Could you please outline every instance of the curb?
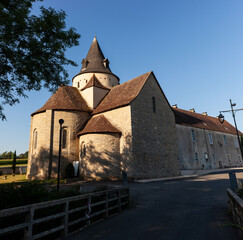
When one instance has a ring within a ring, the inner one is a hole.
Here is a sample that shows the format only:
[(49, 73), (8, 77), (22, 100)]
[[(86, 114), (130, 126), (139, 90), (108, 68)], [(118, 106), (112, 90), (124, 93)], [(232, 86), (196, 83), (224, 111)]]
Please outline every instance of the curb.
[(193, 172), (193, 170), (181, 170), (181, 173), (185, 172), (183, 173), (185, 174), (178, 176), (174, 177), (156, 178), (152, 179), (148, 179), (134, 180), (134, 182), (143, 183), (153, 182), (162, 181), (180, 180), (183, 179), (193, 178), (205, 175), (214, 174), (212, 173), (228, 172), (234, 170), (242, 170), (243, 172), (243, 167), (239, 167), (237, 168), (231, 168), (223, 169), (205, 170), (194, 170), (195, 174), (186, 174), (186, 171), (191, 172)]

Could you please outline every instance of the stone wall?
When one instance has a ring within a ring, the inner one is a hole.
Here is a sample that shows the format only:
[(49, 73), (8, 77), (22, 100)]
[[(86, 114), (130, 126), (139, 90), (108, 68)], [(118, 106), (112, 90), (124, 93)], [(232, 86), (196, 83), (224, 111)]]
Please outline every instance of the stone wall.
[[(16, 166), (15, 173), (16, 174), (25, 174), (27, 169), (27, 167), (25, 166)], [(0, 171), (2, 175), (8, 174), (12, 174), (12, 167), (2, 167), (1, 166)]]
[[(46, 112), (35, 114), (32, 118), (30, 138), (30, 143), (28, 164), (27, 177), (34, 178), (39, 178), (56, 177), (57, 173), (58, 162), (59, 148), (59, 137), (60, 129), (59, 118), (64, 120), (63, 128), (67, 130), (66, 148), (62, 148), (61, 169), (61, 174), (64, 175), (65, 169), (68, 163), (79, 160), (78, 151), (78, 139), (76, 135), (84, 124), (90, 117), (89, 113), (85, 112), (77, 111), (67, 111), (47, 110)], [(36, 129), (37, 133), (37, 145), (36, 150), (32, 144), (34, 143), (33, 134)]]
[(131, 110), (130, 106), (126, 106), (120, 108), (111, 110), (100, 114), (95, 115), (97, 116), (100, 115), (104, 115), (111, 124), (119, 130), (121, 131), (120, 142), (120, 152), (121, 170), (123, 170), (127, 172), (130, 177), (133, 171), (132, 166), (133, 159), (132, 152), (132, 141), (131, 114)]
[[(232, 216), (235, 223), (236, 225), (237, 223), (238, 227), (243, 228), (243, 199), (242, 199), (234, 192), (230, 189), (227, 189), (227, 193), (229, 201), (228, 200), (228, 205), (229, 211)], [(241, 237), (243, 237), (243, 234), (241, 230)]]
[[(215, 169), (229, 167), (235, 167), (242, 166), (242, 163), (240, 151), (238, 144), (236, 135), (229, 134), (213, 131), (185, 126), (176, 124), (178, 144), (180, 164), (181, 169), (189, 170), (192, 169), (196, 170), (201, 169)], [(195, 140), (192, 139), (192, 129), (194, 132)], [(210, 133), (212, 137), (212, 141), (210, 144), (209, 135)]]
[(157, 81), (152, 74), (151, 74), (139, 94), (131, 104), (132, 126), (132, 136), (133, 158), (132, 168), (133, 170), (131, 174), (134, 178), (149, 178), (164, 177), (180, 175), (178, 155), (176, 141), (176, 131), (174, 115)]
[[(51, 143), (50, 140), (53, 114), (51, 110), (47, 110), (46, 112), (43, 112), (35, 115), (31, 117), (30, 141), (29, 148), (29, 153), (27, 171), (27, 177), (41, 178), (45, 178), (48, 177), (49, 165), (50, 153), (49, 151)], [(37, 140), (36, 149), (34, 146), (34, 132), (37, 131)]]
[(116, 133), (91, 133), (89, 134), (81, 135), (79, 140), (80, 152), (80, 172), (82, 177), (83, 175), (85, 179), (94, 179), (98, 180), (105, 179), (121, 179), (120, 152), (120, 134)]

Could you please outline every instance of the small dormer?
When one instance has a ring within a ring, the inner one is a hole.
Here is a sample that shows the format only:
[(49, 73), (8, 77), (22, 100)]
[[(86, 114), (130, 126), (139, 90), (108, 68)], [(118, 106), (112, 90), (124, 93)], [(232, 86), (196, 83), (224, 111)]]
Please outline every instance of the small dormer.
[(110, 90), (110, 89), (102, 85), (101, 83), (94, 74), (93, 74), (86, 86), (81, 89), (81, 94), (83, 98), (84, 98), (88, 105), (91, 109), (95, 109), (101, 101), (106, 95)]
[(85, 70), (86, 69), (88, 64), (88, 60), (84, 59), (82, 61), (82, 70)]
[(103, 60), (103, 65), (104, 63), (105, 68), (109, 69), (109, 63), (110, 63), (108, 59), (107, 58)]

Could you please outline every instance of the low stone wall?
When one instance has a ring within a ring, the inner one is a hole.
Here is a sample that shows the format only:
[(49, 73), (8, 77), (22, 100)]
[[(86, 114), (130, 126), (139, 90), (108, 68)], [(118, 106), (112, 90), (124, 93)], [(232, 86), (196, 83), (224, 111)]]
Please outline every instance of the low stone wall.
[[(12, 174), (12, 168), (10, 167), (1, 167), (0, 170), (0, 172), (3, 174), (1, 175)], [(16, 170), (15, 172), (16, 174), (20, 174), (22, 170), (22, 174), (26, 174), (26, 172), (27, 166), (16, 166)]]
[(236, 223), (239, 227), (243, 228), (243, 199), (242, 199), (234, 192), (230, 189), (227, 189), (227, 192), (229, 200), (229, 210), (232, 215), (235, 225)]

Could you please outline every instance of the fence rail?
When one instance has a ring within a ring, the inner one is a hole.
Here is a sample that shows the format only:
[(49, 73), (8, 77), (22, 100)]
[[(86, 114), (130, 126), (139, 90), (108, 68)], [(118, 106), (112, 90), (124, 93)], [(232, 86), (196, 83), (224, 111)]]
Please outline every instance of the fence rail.
[(69, 233), (83, 228), (92, 223), (121, 211), (124, 208), (130, 206), (130, 195), (128, 186), (110, 190), (71, 197), (35, 204), (28, 205), (9, 209), (0, 210), (0, 240), (17, 239), (31, 240), (34, 239), (55, 239), (61, 237), (67, 237)]

